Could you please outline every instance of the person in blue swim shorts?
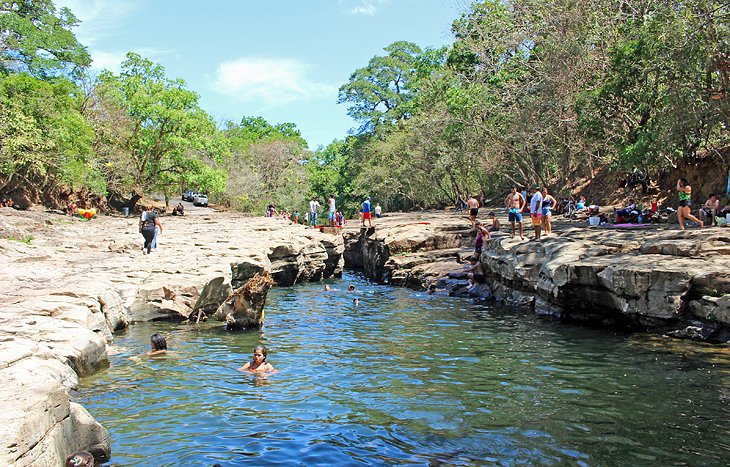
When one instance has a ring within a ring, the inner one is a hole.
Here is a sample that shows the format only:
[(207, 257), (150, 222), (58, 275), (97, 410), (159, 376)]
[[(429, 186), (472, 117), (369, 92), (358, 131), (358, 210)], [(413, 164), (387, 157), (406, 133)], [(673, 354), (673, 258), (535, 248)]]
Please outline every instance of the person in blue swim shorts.
[(524, 240), (523, 234), (522, 211), (526, 203), (524, 196), (519, 192), (518, 192), (516, 187), (512, 187), (510, 194), (509, 193), (505, 200), (505, 205), (508, 210), (508, 219), (511, 226), (511, 238), (514, 238), (515, 234), (515, 225), (519, 224), (519, 231), (520, 239)]

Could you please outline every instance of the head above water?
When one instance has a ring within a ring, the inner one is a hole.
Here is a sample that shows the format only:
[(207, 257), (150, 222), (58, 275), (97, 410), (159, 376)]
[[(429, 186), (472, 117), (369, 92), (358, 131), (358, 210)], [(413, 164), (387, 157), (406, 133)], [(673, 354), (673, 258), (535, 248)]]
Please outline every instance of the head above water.
[(254, 357), (258, 354), (262, 355), (264, 361), (266, 359), (268, 350), (265, 346), (261, 345), (255, 347), (254, 352)]
[(167, 346), (166, 339), (160, 333), (155, 333), (150, 337), (151, 343), (152, 351), (167, 350)]
[(92, 454), (87, 451), (79, 450), (81, 451), (76, 451), (71, 454), (66, 458), (65, 467), (94, 467), (94, 458)]

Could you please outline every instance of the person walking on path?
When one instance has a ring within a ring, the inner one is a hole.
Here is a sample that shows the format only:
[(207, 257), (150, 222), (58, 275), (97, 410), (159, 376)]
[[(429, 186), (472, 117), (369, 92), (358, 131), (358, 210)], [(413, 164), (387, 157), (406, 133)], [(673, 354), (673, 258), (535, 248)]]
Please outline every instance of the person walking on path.
[(526, 202), (526, 200), (520, 192), (518, 192), (516, 187), (512, 187), (510, 194), (509, 193), (505, 200), (505, 204), (508, 210), (508, 217), (511, 227), (511, 238), (514, 238), (515, 234), (515, 224), (519, 224), (519, 231), (520, 239), (524, 241), (523, 233), (522, 212)]
[(329, 225), (332, 227), (336, 225), (336, 209), (335, 194), (332, 194), (328, 201), (328, 205), (329, 209), (328, 215)]
[(309, 216), (309, 225), (313, 227), (317, 227), (317, 220), (318, 210), (320, 206), (318, 202), (316, 197), (312, 197), (312, 199), (309, 204), (310, 205)]
[(532, 195), (530, 205), (530, 214), (534, 230), (534, 236), (532, 240), (541, 240), (542, 208), (543, 197), (537, 185), (532, 185), (531, 189)]
[(367, 220), (369, 228), (370, 227), (372, 227), (372, 221), (371, 204), (370, 197), (368, 196), (363, 203), (363, 207), (362, 211), (363, 215), (363, 226), (365, 222)]
[(382, 208), (379, 203), (376, 203), (376, 207), (374, 209), (375, 217), (377, 218), (381, 218), (382, 216)]
[(478, 200), (477, 200), (475, 196), (471, 196), (467, 202), (467, 206), (469, 210), (471, 229), (475, 229), (476, 225), (476, 221), (480, 204)]
[(552, 231), (552, 225), (551, 221), (552, 215), (552, 210), (557, 204), (557, 200), (553, 196), (548, 193), (547, 187), (542, 188), (542, 226), (545, 232), (545, 235), (548, 236)]
[(142, 249), (144, 254), (150, 254), (156, 233), (156, 228), (159, 228), (160, 232), (163, 230), (157, 213), (153, 210), (148, 211), (143, 211), (139, 220), (139, 231), (143, 236), (145, 241)]
[(704, 222), (700, 220), (691, 214), (691, 197), (692, 189), (688, 182), (685, 178), (679, 178), (677, 182), (677, 189), (679, 201), (679, 205), (677, 213), (680, 230), (685, 230), (685, 219), (688, 219), (698, 224), (700, 228), (704, 227)]

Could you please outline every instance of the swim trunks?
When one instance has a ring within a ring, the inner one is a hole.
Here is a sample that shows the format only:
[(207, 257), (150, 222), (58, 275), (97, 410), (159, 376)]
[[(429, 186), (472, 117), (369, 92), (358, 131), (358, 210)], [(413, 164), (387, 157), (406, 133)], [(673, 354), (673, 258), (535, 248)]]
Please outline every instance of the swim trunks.
[(477, 216), (478, 214), (478, 208), (471, 208), (470, 211), (470, 215), (473, 216)]
[(531, 215), (533, 225), (539, 225), (541, 224), (542, 214), (538, 214), (536, 213)]
[(522, 215), (518, 208), (510, 208), (508, 212), (509, 223), (510, 222), (522, 222)]

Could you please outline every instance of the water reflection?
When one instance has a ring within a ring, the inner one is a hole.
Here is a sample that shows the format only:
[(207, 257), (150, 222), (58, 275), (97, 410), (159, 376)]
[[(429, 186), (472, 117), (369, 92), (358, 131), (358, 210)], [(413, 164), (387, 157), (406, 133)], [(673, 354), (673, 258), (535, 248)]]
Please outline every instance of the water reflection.
[[(645, 336), (630, 336), (537, 321), (531, 315), (501, 310), (461, 300), (371, 284), (355, 275), (329, 282), (334, 290), (325, 293), (319, 283), (271, 291), (266, 326), (261, 332), (227, 333), (216, 325), (174, 326), (156, 323), (135, 326), (115, 342), (125, 350), (112, 358), (112, 368), (84, 381), (78, 399), (111, 431), (114, 465), (167, 465), (322, 464), (425, 465), (544, 464), (603, 465), (663, 463), (715, 464), (728, 457), (728, 355), (724, 349)], [(264, 378), (236, 371), (259, 343), (269, 347), (268, 359), (280, 372)], [(165, 333), (171, 354), (165, 359), (138, 358), (147, 350), (149, 334)], [(355, 307), (346, 288), (351, 281), (361, 302)]]

